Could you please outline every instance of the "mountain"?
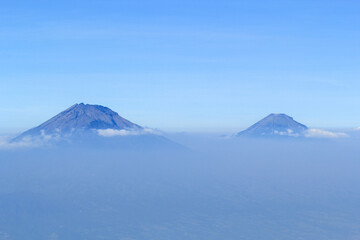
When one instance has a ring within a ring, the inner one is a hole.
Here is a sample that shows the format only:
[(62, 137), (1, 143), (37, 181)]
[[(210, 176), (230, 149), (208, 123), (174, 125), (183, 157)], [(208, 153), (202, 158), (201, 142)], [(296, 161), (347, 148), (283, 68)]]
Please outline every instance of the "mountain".
[(25, 132), (16, 138), (16, 141), (28, 136), (32, 137), (48, 135), (67, 136), (92, 132), (95, 130), (109, 129), (118, 130), (123, 130), (140, 131), (144, 128), (123, 118), (109, 108), (103, 106), (80, 103), (74, 105), (40, 125)]
[(18, 142), (31, 146), (42, 146), (45, 144), (55, 144), (58, 146), (74, 148), (83, 147), (89, 149), (95, 149), (104, 148), (107, 150), (119, 149), (128, 150), (132, 149), (137, 151), (142, 150), (173, 150), (184, 149), (184, 147), (166, 138), (155, 131), (138, 125), (122, 117), (117, 113), (108, 108), (103, 106), (80, 103), (72, 106), (42, 124), (23, 133), (11, 141)]
[(238, 133), (237, 136), (256, 137), (300, 137), (304, 135), (308, 127), (296, 121), (291, 117), (285, 114), (271, 114), (266, 117), (253, 125), (247, 129), (243, 131)]

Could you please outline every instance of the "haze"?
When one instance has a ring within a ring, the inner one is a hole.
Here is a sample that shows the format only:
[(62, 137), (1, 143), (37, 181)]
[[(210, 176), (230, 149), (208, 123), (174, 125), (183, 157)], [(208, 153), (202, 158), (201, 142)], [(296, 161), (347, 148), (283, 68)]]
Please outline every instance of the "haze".
[(1, 1), (0, 10), (0, 240), (352, 240), (360, 240), (360, 93), (360, 30), (360, 0), (354, 0), (226, 0), (75, 0), (48, 1), (33, 0), (29, 1)]

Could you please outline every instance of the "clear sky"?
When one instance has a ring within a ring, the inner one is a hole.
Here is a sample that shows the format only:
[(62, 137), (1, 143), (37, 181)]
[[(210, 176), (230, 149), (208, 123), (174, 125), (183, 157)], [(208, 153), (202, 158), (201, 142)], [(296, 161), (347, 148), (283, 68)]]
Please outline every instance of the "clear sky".
[(108, 106), (124, 117), (141, 125), (173, 131), (235, 131), (240, 130), (272, 112), (285, 112), (306, 125), (314, 127), (360, 127), (360, 0), (291, 0), (286, 1), (276, 0), (227, 1), (209, 0), (145, 0), (116, 0), (0, 1), (0, 131), (20, 131), (37, 125), (75, 103), (83, 102)]

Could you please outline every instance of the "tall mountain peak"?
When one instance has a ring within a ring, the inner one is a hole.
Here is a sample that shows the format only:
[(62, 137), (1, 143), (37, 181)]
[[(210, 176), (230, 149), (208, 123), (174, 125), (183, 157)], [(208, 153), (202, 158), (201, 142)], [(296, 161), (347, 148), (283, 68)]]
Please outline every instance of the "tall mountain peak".
[(73, 105), (37, 127), (29, 130), (20, 135), (17, 139), (20, 139), (26, 136), (35, 136), (43, 134), (51, 134), (56, 133), (67, 134), (75, 132), (82, 131), (105, 129), (112, 129), (119, 130), (123, 129), (136, 130), (142, 129), (142, 127), (122, 117), (117, 113), (113, 111), (109, 108), (99, 105), (94, 105), (88, 104), (81, 103)]

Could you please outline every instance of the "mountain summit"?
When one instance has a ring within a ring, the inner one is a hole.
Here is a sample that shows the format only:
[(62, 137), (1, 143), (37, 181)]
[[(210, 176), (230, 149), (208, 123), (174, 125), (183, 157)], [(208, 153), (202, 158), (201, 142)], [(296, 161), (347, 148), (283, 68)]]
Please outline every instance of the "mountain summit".
[(107, 129), (122, 130), (122, 129), (129, 130), (142, 130), (142, 127), (127, 120), (118, 115), (119, 114), (104, 106), (80, 103), (74, 105), (40, 125), (23, 133), (18, 137), (16, 138), (17, 140), (27, 136), (35, 137), (36, 136), (57, 134), (62, 136), (81, 132), (85, 132), (95, 130)]
[(296, 121), (291, 117), (285, 114), (275, 114), (273, 113), (253, 125), (247, 129), (243, 131), (238, 133), (237, 136), (256, 137), (295, 137), (304, 136), (306, 130), (308, 130), (308, 127)]

